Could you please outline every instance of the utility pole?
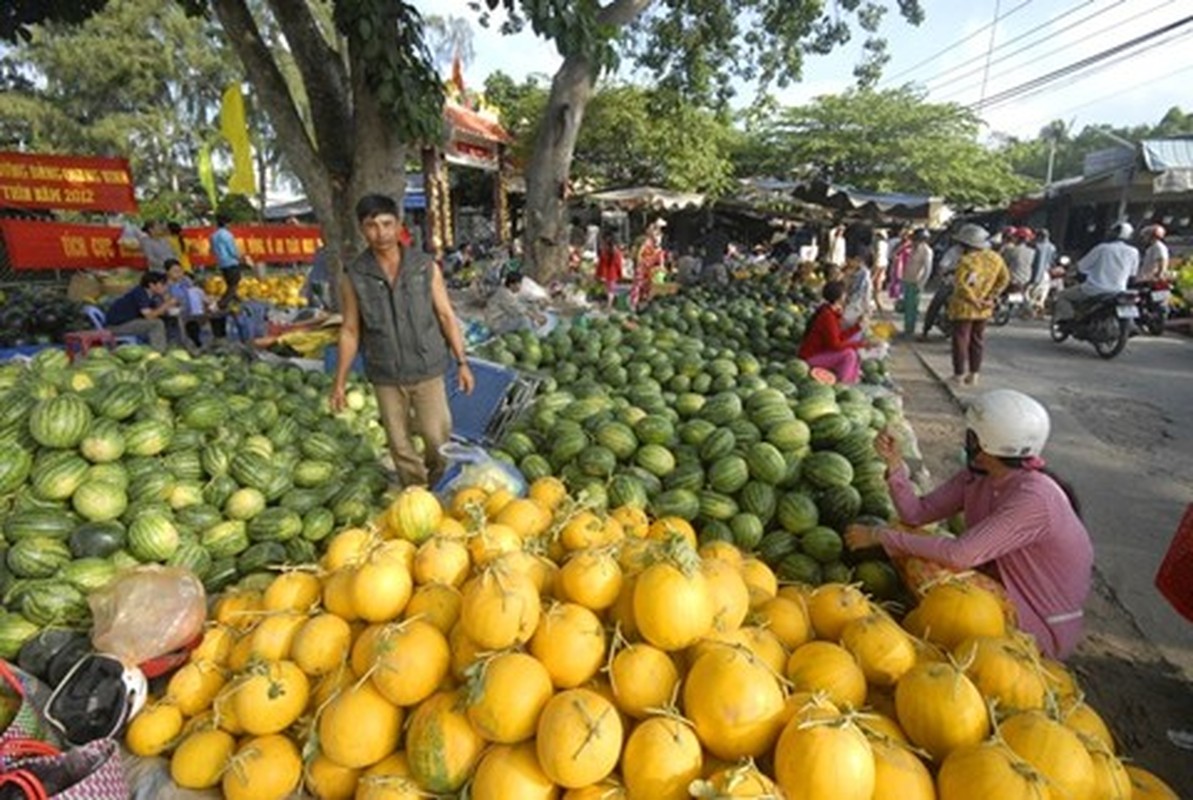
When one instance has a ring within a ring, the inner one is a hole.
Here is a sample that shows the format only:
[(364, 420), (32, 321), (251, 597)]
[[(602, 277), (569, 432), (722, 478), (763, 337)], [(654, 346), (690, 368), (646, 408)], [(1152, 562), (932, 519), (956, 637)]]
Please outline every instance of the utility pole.
[(1045, 188), (1046, 193), (1051, 184), (1053, 179), (1055, 155), (1056, 154), (1057, 142), (1055, 134), (1049, 137), (1049, 150), (1046, 173)]
[(980, 108), (986, 97), (988, 81), (991, 63), (991, 59), (996, 36), (1001, 0), (995, 0), (994, 13), (993, 19), (991, 25), (991, 30), (983, 73), (980, 96), (978, 106)]

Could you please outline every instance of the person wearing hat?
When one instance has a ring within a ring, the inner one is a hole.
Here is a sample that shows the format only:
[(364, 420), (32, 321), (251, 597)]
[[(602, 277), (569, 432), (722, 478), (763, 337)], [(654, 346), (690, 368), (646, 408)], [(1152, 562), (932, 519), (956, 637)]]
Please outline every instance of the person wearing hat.
[(1138, 274), (1140, 261), (1139, 252), (1130, 242), (1134, 234), (1134, 228), (1127, 222), (1118, 222), (1111, 230), (1110, 238), (1094, 247), (1077, 262), (1077, 270), (1079, 283), (1059, 293), (1054, 308), (1054, 318), (1058, 321), (1073, 319), (1075, 313), (1075, 305), (1103, 294), (1115, 294), (1127, 290), (1129, 282)]
[(906, 560), (925, 560), (948, 571), (973, 571), (997, 592), (1005, 592), (1022, 629), (1033, 636), (1041, 651), (1054, 659), (1071, 655), (1083, 635), (1083, 607), (1090, 591), (1094, 550), (1071, 487), (1045, 470), (1041, 455), (1051, 430), (1047, 408), (1028, 395), (1002, 388), (979, 395), (966, 411), (966, 466), (928, 495), (919, 497), (893, 436), (886, 432), (879, 433), (874, 447), (887, 466), (887, 485), (901, 521), (908, 525), (926, 525), (963, 513), (966, 530), (955, 538), (905, 531), (883, 526), (850, 525), (844, 541), (852, 550), (880, 546), (906, 570)]
[(949, 316), (953, 323), (952, 338), (953, 384), (977, 385), (983, 354), (986, 323), (992, 315), (996, 300), (1009, 284), (1010, 278), (1006, 264), (1000, 256), (989, 247), (989, 233), (977, 224), (965, 224), (954, 235), (954, 241), (961, 245), (964, 252), (958, 261), (953, 292), (948, 305)]
[(1159, 280), (1167, 277), (1170, 263), (1169, 249), (1164, 241), (1166, 230), (1162, 225), (1154, 224), (1144, 228), (1142, 234), (1144, 241), (1148, 243), (1141, 262), (1138, 274), (1138, 280), (1143, 281)]

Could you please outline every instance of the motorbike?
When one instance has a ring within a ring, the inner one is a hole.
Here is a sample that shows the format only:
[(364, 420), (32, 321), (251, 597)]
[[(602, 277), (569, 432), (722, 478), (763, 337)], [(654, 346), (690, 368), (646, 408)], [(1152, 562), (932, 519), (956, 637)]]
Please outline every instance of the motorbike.
[(1169, 302), (1171, 295), (1171, 284), (1163, 278), (1149, 281), (1143, 281), (1133, 284), (1131, 288), (1136, 289), (1140, 294), (1138, 327), (1153, 337), (1162, 335), (1167, 321), (1169, 310)]
[(1079, 340), (1091, 343), (1099, 356), (1104, 359), (1114, 358), (1122, 352), (1140, 315), (1139, 294), (1131, 289), (1123, 292), (1101, 294), (1082, 300), (1075, 304), (1074, 317), (1063, 320), (1057, 319), (1057, 309), (1053, 308), (1050, 324), (1050, 334), (1053, 342), (1064, 342), (1071, 336)]

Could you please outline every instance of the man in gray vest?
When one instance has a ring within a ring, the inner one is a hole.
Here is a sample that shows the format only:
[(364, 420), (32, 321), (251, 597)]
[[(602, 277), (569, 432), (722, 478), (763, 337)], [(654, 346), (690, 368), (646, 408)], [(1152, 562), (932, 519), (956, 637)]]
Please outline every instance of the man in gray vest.
[[(459, 389), (469, 395), (475, 382), (465, 357), (464, 344), (440, 269), (431, 256), (407, 246), (397, 204), (391, 197), (372, 194), (360, 198), (355, 211), (368, 248), (345, 268), (340, 300), (343, 319), (339, 341), (339, 359), (330, 400), (334, 411), (344, 407), (346, 379), (359, 348), (363, 347), (365, 373), (373, 385), (395, 465), (403, 486), (435, 485), (446, 467), (438, 449), (450, 438), (451, 422), (444, 377), (451, 357), (457, 362)], [(413, 446), (411, 433), (418, 432), (425, 443), (425, 454), (421, 458)]]

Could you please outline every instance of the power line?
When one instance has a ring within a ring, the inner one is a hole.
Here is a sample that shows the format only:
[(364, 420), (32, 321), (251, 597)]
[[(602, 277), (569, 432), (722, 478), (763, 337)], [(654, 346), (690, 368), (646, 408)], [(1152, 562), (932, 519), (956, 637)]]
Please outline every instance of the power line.
[(1033, 90), (1061, 79), (1160, 37), (1193, 23), (1193, 16), (1189, 16), (1176, 21), (1058, 69), (998, 93), (977, 103), (968, 105), (971, 110), (976, 110), (1019, 97)]
[[(1037, 118), (1041, 122), (1062, 118), (1071, 112), (1099, 103), (1105, 102), (1106, 97), (1095, 97), (1094, 99), (1075, 105), (1052, 111), (1045, 117)], [(1144, 80), (1119, 90), (1119, 94), (1127, 94), (1154, 81), (1154, 77), (1150, 76)], [(1193, 63), (1176, 70), (1165, 74), (1164, 78), (1170, 78), (1174, 76), (1193, 71)], [(1102, 70), (1093, 70), (1082, 75), (1070, 82), (1066, 82), (1061, 88), (1081, 81), (1096, 74)]]
[(994, 19), (990, 27), (990, 36), (986, 54), (985, 62), (981, 86), (980, 99), (984, 100), (986, 96), (991, 60), (994, 48), (1000, 4), (1001, 0), (995, 0)]
[(979, 28), (968, 35), (921, 61), (883, 81), (883, 83), (888, 85), (901, 77), (911, 73), (953, 50), (993, 27), (997, 22), (1010, 16), (1030, 4), (1034, 0), (1024, 0), (1020, 4), (1011, 9), (1001, 16), (997, 16), (992, 22)]
[[(1051, 54), (1056, 54), (1075, 47), (1144, 16), (1151, 14), (1166, 5), (1170, 5), (1175, 0), (1164, 0), (1160, 4), (1111, 25), (1104, 27), (1055, 49)], [(978, 83), (974, 82), (959, 88), (953, 88), (937, 99), (942, 101), (961, 96), (978, 87)], [(1031, 64), (1025, 63), (1010, 68), (999, 73), (996, 79), (1005, 77), (1022, 69)], [(1035, 44), (1010, 53), (998, 59), (994, 63), (1005, 60), (1018, 53), (1035, 46)], [(978, 73), (980, 69), (974, 69), (953, 80), (957, 80)], [(1051, 35), (1055, 36), (1065, 31), (1061, 30)], [(1045, 39), (1037, 43), (1044, 43)], [(1108, 8), (1103, 11), (1111, 10)]]
[[(1174, 33), (1137, 51), (1123, 54), (1112, 60), (1077, 73), (1067, 79), (1061, 78), (1062, 83), (1055, 85), (1050, 83), (1001, 100), (987, 103), (982, 109), (983, 111), (1002, 106), (1008, 103), (1021, 101), (1067, 87), (1159, 48), (1193, 36), (1193, 30)], [(1095, 102), (1104, 101), (1104, 96), (1082, 105), (1089, 105)], [(1193, 69), (1192, 65), (1178, 72)], [(1129, 88), (1136, 88), (1143, 83)], [(1062, 112), (1056, 112), (1057, 117)], [(1166, 73), (1167, 76), (1175, 73)]]
[[(1126, 2), (1126, 0), (1118, 0), (1112, 5), (1108, 6), (1064, 27), (1054, 31), (1048, 29), (1050, 25), (1068, 15), (1080, 10), (1083, 6), (1077, 6), (1040, 24), (1036, 29), (1044, 32), (1043, 37), (1009, 53), (1004, 54), (993, 60), (991, 64), (999, 64), (1014, 56), (1038, 46), (1049, 42), (1052, 38), (1082, 25), (1090, 20), (1110, 11)], [(941, 72), (923, 82), (932, 91), (932, 84), (941, 82), (947, 75), (983, 59), (984, 55), (977, 55)], [(978, 73), (982, 67), (977, 67), (949, 80), (953, 82)], [(1009, 39), (996, 47), (997, 51), (1016, 43), (1016, 39)], [(1087, 0), (1086, 5), (1094, 0)]]

